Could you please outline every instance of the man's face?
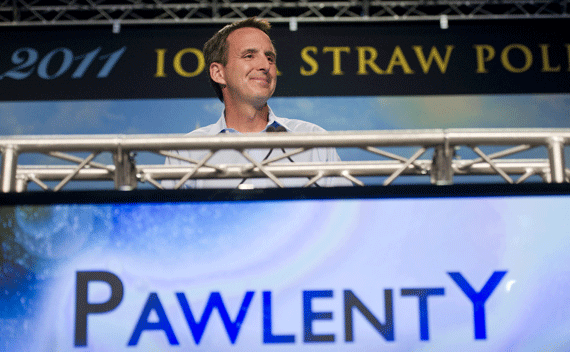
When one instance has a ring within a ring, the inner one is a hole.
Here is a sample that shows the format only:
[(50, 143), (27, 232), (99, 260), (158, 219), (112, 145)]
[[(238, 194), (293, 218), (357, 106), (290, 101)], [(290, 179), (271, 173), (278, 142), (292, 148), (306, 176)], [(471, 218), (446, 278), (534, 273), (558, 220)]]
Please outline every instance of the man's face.
[(228, 51), (227, 63), (223, 68), (223, 78), (227, 87), (225, 97), (226, 103), (229, 99), (238, 102), (244, 102), (252, 104), (256, 106), (263, 106), (272, 95), (276, 86), (276, 53), (269, 37), (262, 31), (256, 28), (247, 27), (235, 30), (227, 37)]

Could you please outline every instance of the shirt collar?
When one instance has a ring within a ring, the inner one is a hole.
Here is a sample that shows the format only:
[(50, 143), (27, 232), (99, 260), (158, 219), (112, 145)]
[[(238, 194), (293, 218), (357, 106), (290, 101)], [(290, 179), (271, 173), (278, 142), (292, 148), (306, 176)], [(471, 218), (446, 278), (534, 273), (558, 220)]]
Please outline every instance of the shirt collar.
[[(218, 134), (225, 133), (241, 133), (236, 130), (232, 128), (228, 128), (226, 123), (225, 116), (225, 109), (220, 118), (216, 124), (216, 129), (219, 131)], [(280, 126), (284, 127), (288, 132), (289, 130), (287, 127), (277, 121), (278, 117), (273, 113), (272, 109), (268, 105), (268, 122), (265, 128), (262, 132), (266, 131), (268, 127), (272, 126), (276, 128)]]

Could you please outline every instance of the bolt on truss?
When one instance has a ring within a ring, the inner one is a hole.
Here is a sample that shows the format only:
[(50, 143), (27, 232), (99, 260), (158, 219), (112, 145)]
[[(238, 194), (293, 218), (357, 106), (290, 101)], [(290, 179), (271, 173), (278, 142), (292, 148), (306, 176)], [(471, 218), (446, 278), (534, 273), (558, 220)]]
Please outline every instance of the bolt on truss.
[(406, 0), (400, 1), (378, 0), (328, 1), (296, 1), (262, 0), (256, 2), (220, 0), (212, 1), (196, 0), (192, 1), (184, 0), (0, 0), (0, 26), (92, 25), (127, 24), (198, 24), (227, 23), (254, 16), (267, 19), (272, 22), (305, 22), (328, 23), (351, 22), (355, 23), (372, 22), (442, 20), (469, 20), (551, 18), (569, 18), (568, 0)]
[[(379, 184), (388, 185), (405, 176), (429, 178), (429, 182), (439, 185), (452, 184), (458, 176), (476, 176), (472, 183), (482, 181), (485, 176), (494, 175), (509, 183), (521, 183), (536, 175), (544, 183), (564, 183), (569, 181), (570, 171), (565, 166), (564, 147), (570, 144), (570, 129), (449, 129), (442, 130), (367, 131), (359, 132), (338, 132), (303, 134), (281, 133), (250, 135), (189, 136), (185, 135), (137, 135), (13, 136), (0, 138), (0, 146), (2, 154), (1, 192), (25, 192), (29, 183), (34, 183), (44, 190), (58, 191), (75, 181), (112, 181), (112, 188), (130, 190), (137, 188), (140, 183), (147, 183), (159, 189), (163, 188), (161, 181), (170, 180), (179, 187), (189, 180), (214, 179), (268, 178), (278, 187), (285, 186), (280, 180), (286, 177), (304, 179), (306, 188), (324, 177), (342, 177), (356, 185)], [(356, 160), (326, 163), (297, 163), (288, 158), (311, 149), (333, 147), (341, 154), (343, 149), (356, 149), (366, 156)], [(233, 164), (211, 164), (211, 157), (221, 151), (232, 150), (247, 154), (251, 149), (283, 149), (284, 154), (262, 161), (251, 159), (249, 163)], [(140, 152), (147, 152), (159, 157), (175, 157), (185, 162), (181, 165), (137, 164)], [(40, 152), (43, 161), (48, 159), (56, 161), (46, 165), (19, 164), (22, 156)], [(201, 150), (209, 151), (202, 160), (193, 160), (179, 156), (172, 150)], [(539, 153), (531, 158), (523, 155), (532, 150)], [(104, 154), (109, 162), (96, 160)], [(59, 160), (70, 163), (63, 166)], [(49, 182), (56, 183), (52, 188)]]

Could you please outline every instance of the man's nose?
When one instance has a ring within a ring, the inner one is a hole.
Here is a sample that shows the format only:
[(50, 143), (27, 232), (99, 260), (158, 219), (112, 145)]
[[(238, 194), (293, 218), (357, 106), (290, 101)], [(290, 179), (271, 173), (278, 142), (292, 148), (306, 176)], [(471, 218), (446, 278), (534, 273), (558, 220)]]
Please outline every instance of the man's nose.
[(269, 72), (270, 66), (271, 66), (271, 62), (269, 58), (265, 57), (264, 57), (260, 59), (259, 68), (262, 71), (266, 73)]

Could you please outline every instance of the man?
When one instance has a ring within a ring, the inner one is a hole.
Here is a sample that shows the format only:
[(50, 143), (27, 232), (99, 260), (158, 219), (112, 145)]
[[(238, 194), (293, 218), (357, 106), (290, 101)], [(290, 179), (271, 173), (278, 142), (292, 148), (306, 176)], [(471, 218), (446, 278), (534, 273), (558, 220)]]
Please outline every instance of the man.
[[(206, 42), (203, 50), (211, 83), (219, 99), (224, 103), (225, 109), (217, 123), (193, 131), (189, 135), (196, 136), (216, 135), (222, 133), (254, 133), (275, 131), (290, 132), (323, 132), (323, 128), (307, 122), (277, 117), (266, 103), (275, 91), (277, 77), (276, 58), (276, 51), (268, 35), (271, 24), (265, 21), (251, 18), (224, 27)], [(251, 188), (276, 187), (275, 183), (269, 179), (244, 179), (222, 180), (191, 180), (185, 183), (185, 187), (210, 188)], [(309, 150), (282, 160), (279, 162), (331, 162), (340, 160), (334, 148), (322, 148)], [(237, 151), (218, 151), (207, 163), (212, 164), (237, 164), (248, 163), (247, 159)], [(247, 153), (259, 162), (283, 154), (285, 149), (273, 150), (248, 150)], [(319, 180), (316, 186), (346, 186), (351, 184), (347, 179), (335, 177)], [(197, 160), (202, 160), (208, 151), (176, 151), (181, 156)], [(288, 187), (304, 186), (308, 179), (283, 179), (284, 185)], [(167, 165), (185, 164), (184, 161), (169, 157), (165, 160)], [(164, 181), (163, 185), (170, 188), (174, 186), (174, 181)]]

